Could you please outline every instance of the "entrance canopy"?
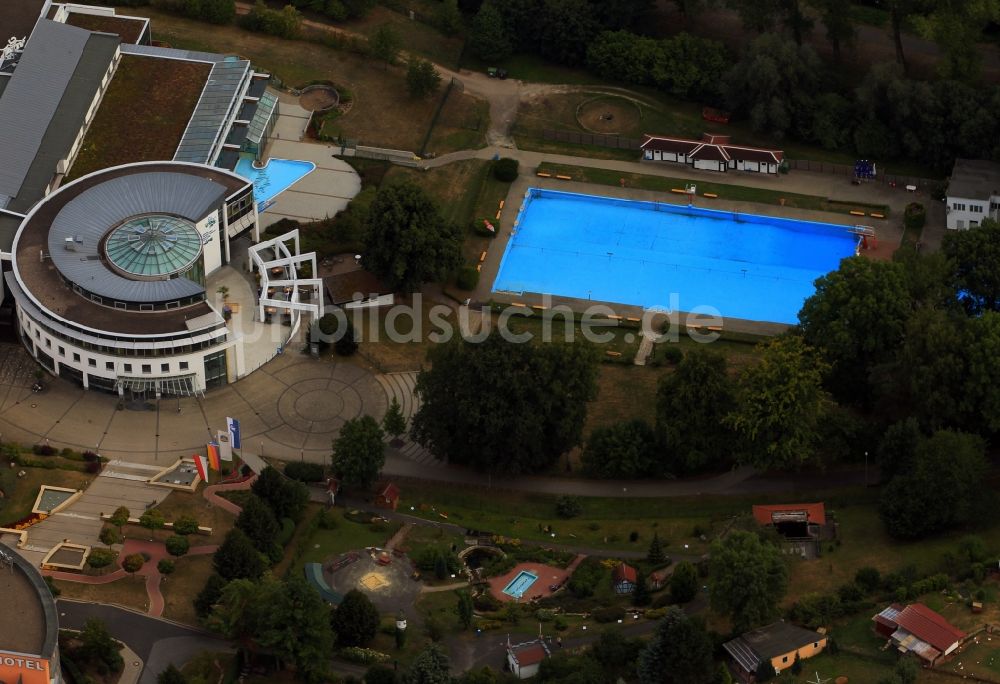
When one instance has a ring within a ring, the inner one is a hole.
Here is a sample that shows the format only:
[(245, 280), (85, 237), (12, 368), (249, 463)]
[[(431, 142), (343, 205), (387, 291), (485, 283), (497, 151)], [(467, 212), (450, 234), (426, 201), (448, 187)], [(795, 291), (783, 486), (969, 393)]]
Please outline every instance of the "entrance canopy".
[(139, 393), (154, 392), (158, 395), (189, 396), (194, 396), (199, 393), (195, 388), (195, 374), (156, 378), (126, 377), (120, 377), (116, 380), (115, 387), (120, 395), (127, 391)]

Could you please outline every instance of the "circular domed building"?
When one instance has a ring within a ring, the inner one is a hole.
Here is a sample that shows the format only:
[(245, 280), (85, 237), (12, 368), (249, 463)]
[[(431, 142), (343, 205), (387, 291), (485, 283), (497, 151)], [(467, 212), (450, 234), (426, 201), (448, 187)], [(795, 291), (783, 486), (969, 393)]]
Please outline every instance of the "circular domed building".
[(207, 278), (235, 257), (232, 241), (245, 232), (257, 236), (257, 212), (251, 182), (225, 169), (181, 162), (149, 162), (113, 167), (87, 175), (56, 190), (34, 206), (21, 223), (12, 246), (13, 270), (5, 278), (14, 297), (22, 338), (29, 351), (49, 371), (87, 387), (116, 392), (139, 391), (186, 396), (230, 381), (243, 374), (243, 337), (229, 327), (223, 310), (211, 304), (206, 289)]

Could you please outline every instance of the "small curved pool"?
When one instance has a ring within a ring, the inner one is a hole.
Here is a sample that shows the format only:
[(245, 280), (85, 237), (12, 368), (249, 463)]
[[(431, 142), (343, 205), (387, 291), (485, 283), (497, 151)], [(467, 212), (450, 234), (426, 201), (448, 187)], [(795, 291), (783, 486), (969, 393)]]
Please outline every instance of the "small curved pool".
[(274, 198), (313, 171), (317, 167), (314, 163), (306, 161), (278, 159), (271, 158), (263, 168), (254, 168), (252, 159), (247, 157), (241, 157), (235, 169), (236, 173), (253, 182), (254, 186), (254, 195), (258, 205), (258, 210), (263, 210)]

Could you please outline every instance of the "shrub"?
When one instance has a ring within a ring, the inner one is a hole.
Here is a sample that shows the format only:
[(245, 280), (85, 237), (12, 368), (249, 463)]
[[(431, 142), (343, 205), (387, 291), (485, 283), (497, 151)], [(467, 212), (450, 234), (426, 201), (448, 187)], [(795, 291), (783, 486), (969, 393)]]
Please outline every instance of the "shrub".
[(163, 558), (157, 563), (157, 568), (160, 573), (164, 575), (169, 575), (173, 573), (175, 569), (175, 565), (174, 561), (168, 558)]
[(684, 354), (680, 347), (672, 344), (662, 344), (655, 348), (651, 365), (657, 366), (665, 364), (676, 365), (682, 361)]
[(926, 211), (923, 205), (917, 202), (912, 202), (907, 205), (904, 211), (904, 225), (907, 230), (919, 231), (923, 228), (926, 222)]
[(186, 536), (178, 535), (173, 535), (165, 540), (165, 546), (169, 554), (173, 556), (178, 557), (185, 555), (189, 551), (190, 543)]
[(99, 456), (95, 452), (87, 450), (82, 453), (82, 459), (87, 462), (93, 462), (99, 460)]
[(535, 616), (536, 620), (540, 622), (549, 622), (553, 621), (555, 616), (552, 610), (542, 609), (536, 610)]
[(881, 575), (878, 569), (868, 566), (860, 568), (856, 573), (853, 581), (867, 593), (871, 593), (878, 589), (881, 583)]
[(295, 528), (295, 523), (290, 518), (286, 517), (280, 520), (281, 529), (275, 539), (276, 546), (282, 548), (288, 544), (294, 534)]
[(325, 476), (323, 464), (302, 462), (288, 462), (284, 469), (284, 474), (288, 477), (292, 479), (307, 483), (318, 482), (324, 481)]
[(175, 534), (185, 536), (196, 533), (198, 530), (198, 521), (194, 518), (190, 516), (180, 516), (173, 524), (173, 530)]
[(568, 627), (568, 623), (566, 619), (562, 616), (557, 616), (555, 619), (553, 624), (555, 629), (558, 631), (565, 631)]
[(475, 289), (479, 282), (480, 273), (474, 266), (464, 266), (458, 273), (456, 280), (456, 285), (460, 290), (471, 291)]
[(838, 594), (842, 602), (852, 602), (862, 600), (864, 593), (860, 586), (853, 582), (842, 585), (838, 589)]
[(629, 541), (633, 543), (637, 542), (639, 540), (639, 536), (640, 536), (638, 531), (631, 531), (629, 535)]
[[(495, 238), (499, 229), (499, 222), (494, 218), (480, 218), (478, 219), (474, 219), (471, 225), (471, 231), (476, 235), (482, 237)], [(487, 226), (488, 223), (493, 226), (495, 230), (491, 231)]]
[(618, 606), (612, 606), (610, 607), (600, 608), (594, 611), (593, 612), (593, 617), (596, 622), (601, 623), (612, 623), (624, 618), (624, 609)]
[(598, 583), (604, 579), (606, 574), (606, 570), (599, 560), (588, 557), (579, 565), (567, 584), (568, 591), (578, 598), (585, 598), (593, 595)]
[(93, 461), (91, 462), (87, 462), (84, 467), (84, 472), (90, 474), (94, 474), (99, 473), (101, 469), (101, 465), (99, 461)]
[(32, 453), (36, 455), (45, 456), (51, 456), (56, 454), (56, 449), (48, 444), (37, 444), (32, 447)]
[(434, 642), (439, 642), (443, 639), (445, 631), (443, 626), (439, 620), (435, 618), (430, 618), (426, 620), (425, 626), (428, 637)]
[(494, 162), (493, 167), (493, 174), (496, 179), (502, 182), (512, 182), (517, 179), (519, 166), (518, 160), (511, 158), (502, 158)]
[(580, 500), (576, 497), (567, 495), (563, 495), (558, 498), (556, 502), (556, 513), (559, 517), (567, 519), (577, 517), (582, 514), (583, 510)]
[(106, 549), (98, 548), (93, 548), (89, 554), (87, 563), (91, 568), (100, 569), (109, 566), (115, 559), (117, 554), (114, 552)]
[(347, 647), (339, 650), (338, 655), (342, 658), (351, 662), (366, 664), (382, 663), (387, 662), (391, 659), (389, 655), (372, 649), (360, 647)]
[(317, 516), (317, 523), (320, 528), (326, 530), (338, 529), (339, 524), (335, 511), (328, 509), (322, 509)]
[(484, 592), (473, 597), (473, 605), (477, 611), (488, 612), (497, 611), (502, 607), (502, 603), (488, 592)]

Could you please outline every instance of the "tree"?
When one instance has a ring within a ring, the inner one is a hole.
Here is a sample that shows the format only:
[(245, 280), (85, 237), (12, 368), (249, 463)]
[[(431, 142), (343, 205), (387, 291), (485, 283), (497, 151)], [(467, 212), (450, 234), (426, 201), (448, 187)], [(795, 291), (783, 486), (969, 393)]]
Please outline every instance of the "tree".
[(134, 553), (136, 554), (131, 554), (125, 557), (122, 562), (122, 567), (125, 571), (134, 576), (143, 566), (145, 562), (144, 556), (140, 553)]
[(256, 579), (262, 576), (265, 568), (265, 564), (260, 554), (251, 541), (242, 530), (235, 528), (226, 535), (223, 543), (215, 553), (213, 559), (213, 566), (216, 572), (224, 579), (228, 581), (245, 578)]
[(438, 644), (431, 644), (418, 655), (403, 678), (404, 684), (451, 684), (449, 660), (444, 650)]
[(383, 418), (382, 425), (383, 431), (394, 439), (398, 439), (406, 430), (407, 426), (407, 420), (404, 416), (397, 398), (393, 396), (388, 409)]
[(642, 570), (638, 570), (635, 585), (633, 590), (632, 599), (633, 605), (640, 607), (648, 605), (651, 601), (651, 597), (646, 575)]
[(269, 575), (258, 581), (247, 579), (235, 579), (225, 586), (210, 616), (208, 624), (228, 638), (238, 641), (240, 646), (247, 655), (249, 662), (253, 662), (257, 654), (266, 649), (264, 643), (272, 627), (280, 598), (281, 588), (279, 582)]
[(775, 338), (763, 345), (760, 362), (746, 369), (741, 375), (739, 385), (740, 403), (724, 421), (744, 439), (746, 450), (740, 459), (762, 470), (774, 468), (796, 468), (813, 458), (821, 421), (827, 406), (828, 400), (821, 383), (828, 367), (798, 335), (787, 335)]
[(654, 566), (659, 565), (665, 562), (666, 556), (663, 550), (661, 541), (658, 535), (658, 532), (654, 532), (647, 554), (647, 561)]
[(366, 490), (370, 489), (378, 477), (385, 462), (385, 446), (383, 442), (384, 433), (378, 422), (371, 416), (365, 415), (358, 418), (351, 419), (344, 423), (337, 438), (333, 441), (334, 459), (334, 467), (345, 484)]
[(459, 340), (436, 346), (430, 351), (431, 369), (421, 372), (415, 389), (422, 404), (413, 419), (411, 431), (417, 441), (451, 463), (466, 464), (491, 473), (512, 475), (534, 472), (550, 466), (564, 453), (580, 442), (586, 414), (586, 405), (596, 394), (597, 348), (583, 341), (537, 345), (509, 343), (496, 331), (479, 344)]
[(157, 570), (163, 575), (169, 575), (173, 573), (175, 569), (175, 562), (168, 558), (163, 558), (158, 561), (157, 566)]
[(334, 635), (330, 625), (329, 609), (315, 588), (300, 575), (290, 574), (282, 584), (280, 598), (274, 610), (273, 621), (263, 641), (267, 648), (281, 660), (294, 666), (301, 678), (310, 683), (329, 682), (327, 675), (329, 655), (333, 647)]
[(111, 636), (107, 629), (106, 625), (102, 620), (95, 618), (89, 618), (84, 624), (79, 636), (81, 644), (78, 651), (79, 655), (84, 659), (92, 663), (99, 664), (114, 672), (120, 671), (124, 664), (123, 660), (120, 654), (120, 646)]
[(890, 536), (905, 539), (914, 539), (975, 522), (989, 510), (991, 495), (982, 486), (989, 468), (985, 455), (985, 445), (978, 436), (943, 430), (920, 442), (913, 456), (913, 464), (908, 470), (898, 473), (884, 489), (880, 498), (880, 515)]
[(581, 460), (584, 472), (591, 477), (635, 479), (655, 476), (660, 474), (661, 466), (655, 446), (654, 432), (643, 419), (635, 419), (630, 421), (609, 426), (596, 428), (591, 432), (581, 456)]
[(408, 91), (411, 97), (418, 98), (423, 98), (437, 90), (441, 81), (441, 76), (432, 63), (427, 60), (419, 58), (410, 58), (407, 62), (407, 68), (406, 79)]
[(394, 29), (389, 24), (384, 24), (379, 26), (375, 32), (369, 39), (369, 48), (373, 57), (380, 61), (384, 62), (386, 70), (396, 59), (400, 50), (401, 42), (400, 38)]
[(179, 535), (174, 535), (166, 539), (165, 546), (169, 554), (176, 557), (180, 557), (186, 555), (190, 548), (190, 542), (187, 537)]
[(122, 542), (122, 537), (116, 528), (112, 527), (103, 527), (100, 533), (99, 538), (102, 544), (107, 544), (109, 551), (114, 544), (118, 544)]
[(698, 592), (699, 586), (699, 578), (697, 570), (693, 564), (687, 561), (682, 561), (676, 565), (671, 575), (669, 584), (672, 599), (678, 603), (686, 603), (694, 599)]
[(711, 607), (717, 612), (730, 615), (734, 632), (739, 633), (764, 624), (773, 617), (787, 586), (787, 570), (778, 548), (762, 541), (755, 533), (737, 531), (712, 543), (709, 564), (709, 580)]
[(587, 46), (601, 28), (587, 0), (545, 0), (541, 5), (537, 19), (539, 33), (545, 38), (537, 44), (537, 50), (542, 57), (569, 66), (577, 66), (583, 64), (585, 58)]
[(985, 311), (1000, 311), (1000, 223), (987, 217), (980, 226), (958, 231), (948, 231), (942, 242), (941, 252), (950, 260), (953, 269), (952, 282), (955, 291), (968, 314), (977, 315)]
[(364, 684), (397, 684), (396, 672), (393, 668), (383, 664), (376, 664), (369, 667), (364, 675)]
[(835, 395), (844, 400), (865, 404), (871, 399), (869, 376), (873, 368), (892, 359), (902, 344), (906, 327), (912, 308), (903, 264), (856, 257), (842, 260), (838, 270), (817, 279), (815, 293), (806, 300), (799, 314), (800, 327), (806, 343), (820, 350), (831, 367), (830, 382)]
[(173, 530), (175, 534), (185, 536), (197, 533), (199, 525), (197, 520), (193, 517), (185, 515), (181, 515), (173, 524)]
[(129, 509), (124, 506), (120, 506), (112, 513), (108, 521), (117, 528), (120, 536), (123, 536), (123, 528), (128, 522), (131, 515)]
[(469, 43), (475, 55), (480, 59), (489, 63), (501, 62), (509, 56), (512, 50), (511, 40), (508, 35), (504, 19), (492, 1), (487, 1), (482, 4), (473, 21), (469, 39)]
[(187, 684), (188, 680), (178, 668), (171, 663), (157, 677), (157, 684)]
[(435, 24), (444, 35), (449, 36), (455, 35), (461, 31), (462, 25), (462, 17), (456, 0), (442, 0), (435, 12)]
[(364, 240), (364, 266), (394, 291), (413, 291), (425, 282), (443, 279), (461, 264), (462, 258), (461, 250), (462, 236), (457, 226), (443, 218), (436, 204), (422, 188), (409, 181), (400, 183), (382, 184), (369, 212)]
[(847, 8), (838, 0), (811, 0), (813, 4), (819, 9), (826, 32), (827, 37), (832, 49), (835, 61), (840, 63), (842, 58), (842, 48), (854, 43), (856, 36), (856, 29), (848, 6)]
[(730, 65), (724, 45), (716, 41), (682, 32), (659, 42), (659, 59), (653, 68), (652, 76), (657, 87), (681, 98), (698, 98), (710, 100), (717, 100), (720, 94), (720, 85)]
[(947, 79), (973, 81), (979, 74), (980, 56), (977, 44), (982, 39), (984, 28), (998, 18), (998, 5), (996, 0), (954, 0), (950, 2), (935, 2), (930, 13), (914, 22), (919, 32), (934, 41), (941, 48), (944, 58), (938, 62), (938, 70), (942, 77)]
[(469, 629), (473, 621), (474, 608), (471, 596), (467, 591), (459, 591), (456, 610), (460, 623), (464, 629)]
[(232, 22), (236, 15), (236, 11), (235, 0), (200, 0), (201, 7), (200, 18), (211, 23), (218, 24), (228, 24)]
[(282, 551), (280, 546), (275, 541), (281, 528), (270, 507), (258, 496), (252, 494), (247, 499), (235, 523), (235, 527), (243, 531), (258, 551), (266, 555), (274, 562), (280, 559)]
[(664, 449), (669, 472), (676, 474), (689, 474), (717, 464), (732, 451), (733, 434), (724, 424), (724, 419), (735, 407), (735, 385), (728, 375), (725, 357), (708, 349), (696, 348), (684, 355), (674, 373), (663, 376), (658, 386), (656, 402), (656, 430)]
[(156, 508), (151, 508), (143, 513), (140, 517), (139, 521), (140, 525), (150, 530), (151, 542), (154, 531), (163, 528), (166, 522), (162, 512)]
[(670, 607), (658, 625), (656, 631), (646, 647), (639, 654), (637, 668), (640, 681), (652, 683), (675, 684), (711, 684), (714, 680), (715, 668), (712, 656), (712, 646), (710, 638), (702, 625), (686, 615), (678, 607)]
[(330, 623), (333, 631), (337, 636), (337, 643), (342, 646), (365, 646), (376, 636), (380, 618), (378, 610), (366, 595), (358, 590), (351, 590), (345, 595), (343, 600), (330, 616)]
[(251, 492), (259, 497), (269, 505), (276, 519), (290, 518), (294, 521), (300, 519), (308, 500), (308, 491), (302, 483), (291, 480), (272, 467), (267, 467), (260, 474), (251, 487)]
[(117, 554), (110, 550), (96, 548), (98, 549), (92, 549), (87, 559), (87, 562), (90, 567), (96, 569), (100, 569), (109, 566), (115, 559)]
[(226, 585), (227, 581), (218, 574), (214, 573), (207, 580), (205, 585), (194, 600), (194, 605), (198, 616), (203, 619), (208, 617), (211, 613), (214, 606), (219, 600)]
[(924, 437), (917, 420), (912, 417), (890, 425), (886, 430), (879, 445), (876, 456), (882, 482), (889, 482), (895, 475), (904, 473), (912, 469), (915, 452)]
[(905, 58), (902, 37), (902, 30), (905, 22), (912, 16), (923, 12), (928, 6), (928, 0), (886, 0), (885, 6), (890, 15), (890, 20), (896, 52), (896, 58), (898, 63), (906, 73), (908, 65)]

